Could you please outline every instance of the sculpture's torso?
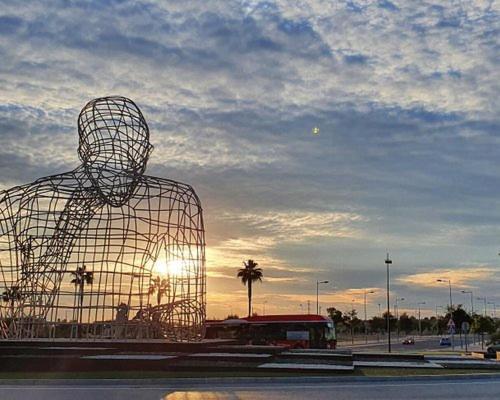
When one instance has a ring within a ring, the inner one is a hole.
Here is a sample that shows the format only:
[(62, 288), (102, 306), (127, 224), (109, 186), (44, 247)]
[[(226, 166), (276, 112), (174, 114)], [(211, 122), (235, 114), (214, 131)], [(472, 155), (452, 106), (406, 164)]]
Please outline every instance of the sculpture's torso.
[[(199, 278), (204, 267), (204, 244), (201, 208), (197, 196), (189, 186), (169, 180), (145, 176), (140, 177), (134, 193), (127, 203), (119, 207), (113, 207), (97, 199), (88, 187), (82, 184), (81, 170), (40, 179), (32, 184), (19, 187), (3, 193), (2, 206), (0, 256), (1, 269), (6, 285), (32, 286), (30, 296), (25, 301), (23, 314), (35, 312), (51, 321), (76, 318), (66, 310), (74, 313), (77, 288), (71, 282), (72, 272), (83, 265), (94, 274), (94, 282), (85, 289), (83, 321), (87, 322), (112, 320), (117, 306), (125, 302), (130, 308), (131, 316), (153, 301), (148, 294), (152, 276), (161, 274), (168, 276), (175, 288), (166, 293), (164, 301), (191, 301), (204, 296), (204, 280)], [(170, 271), (168, 265), (176, 266)]]

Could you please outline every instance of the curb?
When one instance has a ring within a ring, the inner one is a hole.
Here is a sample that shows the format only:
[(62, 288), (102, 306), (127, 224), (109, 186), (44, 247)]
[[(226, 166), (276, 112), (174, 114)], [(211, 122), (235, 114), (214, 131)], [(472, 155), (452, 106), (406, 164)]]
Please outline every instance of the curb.
[(214, 378), (210, 377), (204, 378), (159, 378), (153, 379), (149, 378), (143, 379), (57, 379), (0, 379), (0, 387), (12, 385), (46, 386), (57, 385), (71, 386), (78, 385), (99, 386), (116, 385), (137, 386), (139, 387), (147, 385), (165, 386), (178, 388), (198, 386), (209, 384), (250, 384), (254, 385), (257, 383), (296, 383), (299, 381), (306, 382), (329, 383), (359, 383), (366, 382), (368, 383), (401, 381), (408, 382), (430, 381), (459, 380), (500, 380), (500, 373), (481, 373), (479, 374), (460, 374), (438, 375), (394, 376), (382, 376), (372, 377), (368, 376), (336, 377), (317, 377), (313, 376), (295, 377), (242, 377)]

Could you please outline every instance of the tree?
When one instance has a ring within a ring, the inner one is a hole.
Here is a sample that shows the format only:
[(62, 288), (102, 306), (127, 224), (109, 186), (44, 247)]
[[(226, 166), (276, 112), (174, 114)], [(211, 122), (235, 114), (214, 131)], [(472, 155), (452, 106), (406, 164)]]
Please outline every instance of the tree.
[(459, 304), (455, 309), (455, 307), (451, 308), (449, 306), (448, 310), (447, 317), (451, 316), (455, 324), (457, 330), (460, 330), (461, 328), (462, 323), (465, 322), (471, 323), (472, 321), (472, 317), (461, 307), (463, 306)]
[(485, 333), (489, 334), (494, 333), (496, 329), (495, 324), (492, 318), (488, 316), (486, 317), (479, 315), (478, 314), (473, 322), (473, 331), (477, 333)]
[(405, 332), (405, 334), (407, 334), (413, 330), (413, 322), (412, 318), (409, 317), (407, 313), (404, 313), (400, 315), (399, 322), (399, 326), (401, 331)]
[(387, 317), (389, 317), (389, 323), (391, 331), (393, 330), (396, 325), (397, 321), (395, 317), (394, 317), (392, 313), (385, 311), (383, 314), (383, 318), (385, 322), (385, 328), (387, 331)]
[(263, 272), (261, 268), (258, 268), (258, 264), (253, 260), (249, 259), (247, 262), (243, 262), (244, 268), (241, 268), (238, 270), (237, 277), (240, 278), (242, 283), (247, 286), (248, 290), (248, 316), (251, 316), (252, 287), (252, 283), (257, 281), (262, 282)]
[(12, 286), (12, 287), (5, 290), (2, 295), (2, 300), (7, 303), (9, 303), (11, 310), (11, 317), (14, 317), (14, 305), (16, 301), (20, 301), (21, 300), (21, 296), (20, 287), (18, 286)]
[(335, 324), (336, 325), (343, 322), (343, 316), (341, 311), (336, 309), (335, 307), (331, 307), (326, 309), (329, 316)]
[(374, 316), (370, 321), (370, 326), (372, 331), (380, 332), (385, 330), (387, 328), (386, 324), (386, 320), (383, 318)]
[(84, 265), (81, 267), (77, 267), (76, 271), (70, 273), (75, 276), (74, 277), (71, 282), (75, 285), (76, 289), (78, 286), (79, 308), (79, 316), (78, 320), (80, 324), (82, 321), (83, 310), (84, 292), (84, 288), (85, 284), (92, 285), (93, 283), (93, 271), (86, 271), (86, 266)]
[(163, 279), (158, 276), (157, 277), (153, 279), (148, 291), (149, 295), (153, 295), (156, 291), (156, 295), (157, 305), (160, 305), (163, 295), (167, 294), (168, 291), (170, 286), (169, 283), (168, 279), (163, 278)]

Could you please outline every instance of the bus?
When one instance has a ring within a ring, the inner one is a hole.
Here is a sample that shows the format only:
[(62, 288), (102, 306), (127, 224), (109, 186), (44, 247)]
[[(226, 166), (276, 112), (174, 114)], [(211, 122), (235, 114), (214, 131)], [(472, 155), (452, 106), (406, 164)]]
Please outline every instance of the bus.
[(334, 323), (331, 319), (320, 315), (311, 315), (276, 315), (254, 316), (236, 319), (206, 321), (205, 339), (231, 339), (240, 344), (259, 345), (278, 345), (296, 349), (299, 348), (336, 349), (336, 336)]

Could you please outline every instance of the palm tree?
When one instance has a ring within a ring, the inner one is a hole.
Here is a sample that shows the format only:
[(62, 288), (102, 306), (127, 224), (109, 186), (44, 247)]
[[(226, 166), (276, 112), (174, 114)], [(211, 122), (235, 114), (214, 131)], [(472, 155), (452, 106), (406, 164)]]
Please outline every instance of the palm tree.
[(149, 288), (149, 295), (153, 295), (156, 291), (157, 300), (157, 304), (160, 305), (163, 295), (167, 293), (169, 289), (169, 283), (168, 279), (161, 279), (158, 275), (157, 277), (153, 279), (151, 284)]
[(261, 268), (257, 268), (258, 264), (253, 260), (249, 259), (247, 262), (243, 262), (244, 268), (239, 268), (237, 275), (238, 278), (241, 278), (241, 282), (245, 285), (247, 285), (248, 291), (248, 302), (249, 300), (248, 309), (248, 316), (251, 316), (251, 311), (252, 289), (252, 283), (256, 281), (262, 282), (263, 272)]
[(2, 295), (2, 300), (5, 302), (10, 304), (11, 312), (11, 316), (13, 319), (14, 315), (14, 305), (16, 301), (20, 301), (21, 300), (21, 296), (20, 287), (18, 286), (12, 286), (12, 287), (5, 290)]
[(76, 271), (70, 273), (75, 276), (74, 277), (71, 282), (76, 286), (74, 287), (79, 289), (78, 294), (79, 292), (79, 307), (80, 309), (78, 321), (80, 323), (82, 322), (83, 308), (84, 292), (84, 288), (85, 284), (92, 285), (93, 283), (93, 271), (86, 271), (86, 266), (84, 265), (81, 267), (77, 267)]

